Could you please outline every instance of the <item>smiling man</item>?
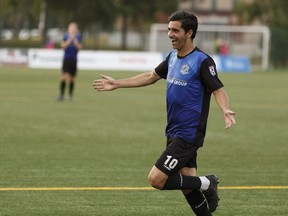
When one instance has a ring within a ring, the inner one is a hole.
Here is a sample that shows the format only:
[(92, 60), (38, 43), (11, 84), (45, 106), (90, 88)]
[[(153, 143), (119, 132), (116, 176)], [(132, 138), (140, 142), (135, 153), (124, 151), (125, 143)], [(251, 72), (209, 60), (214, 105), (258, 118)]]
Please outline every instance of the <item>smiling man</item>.
[(235, 122), (234, 116), (236, 112), (230, 111), (229, 100), (222, 83), (218, 78), (215, 64), (212, 58), (195, 46), (193, 40), (196, 36), (198, 25), (197, 17), (190, 13), (183, 11), (177, 11), (169, 17), (168, 32), (168, 36), (171, 40), (173, 49), (168, 55), (165, 60), (161, 63), (152, 71), (124, 79), (116, 80), (108, 76), (102, 75), (102, 79), (93, 80), (93, 87), (99, 91), (109, 91), (121, 88), (140, 87), (150, 85), (155, 83), (161, 79), (166, 79), (167, 87), (166, 93), (167, 113), (167, 122), (166, 133), (167, 141), (166, 148), (160, 156), (152, 168), (148, 176), (149, 183), (155, 188), (162, 190), (181, 190), (194, 213), (199, 216), (208, 216), (215, 211), (218, 205), (218, 189), (217, 191), (218, 177), (215, 175), (211, 175), (196, 177), (197, 162), (197, 149), (203, 146), (207, 123), (211, 94), (213, 94), (218, 105), (223, 113), (225, 124), (225, 128), (230, 128)]

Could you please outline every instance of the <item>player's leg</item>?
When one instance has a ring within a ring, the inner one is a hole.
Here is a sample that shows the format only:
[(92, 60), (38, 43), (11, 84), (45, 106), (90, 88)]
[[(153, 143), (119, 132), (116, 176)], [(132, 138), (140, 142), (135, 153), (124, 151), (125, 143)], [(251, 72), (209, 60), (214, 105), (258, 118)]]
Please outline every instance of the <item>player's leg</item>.
[(66, 86), (67, 72), (63, 71), (62, 72), (60, 78), (60, 94), (58, 99), (61, 101), (65, 99), (64, 98)]
[(213, 175), (208, 176), (208, 177), (210, 181), (214, 181), (213, 188), (211, 186), (210, 189), (203, 191), (202, 192), (207, 201), (209, 208), (210, 212), (214, 212), (217, 209), (219, 200), (220, 200), (218, 196), (218, 188), (217, 184), (219, 183), (218, 181), (218, 177), (214, 175)]
[[(218, 185), (218, 178), (214, 175), (209, 175), (211, 176), (207, 176), (207, 177), (212, 184), (208, 187), (211, 187), (207, 190), (199, 191), (201, 190), (193, 190), (191, 195), (194, 194), (194, 197), (199, 197), (198, 200), (202, 200), (203, 199), (203, 195), (207, 202), (208, 206), (210, 212), (214, 212), (218, 206), (218, 200), (219, 202), (217, 183)], [(196, 176), (197, 164), (197, 150), (199, 149), (195, 149), (195, 152), (193, 152), (192, 151), (190, 160), (186, 163), (185, 167), (184, 167), (179, 171), (182, 175), (187, 176)], [(184, 194), (188, 194), (189, 191), (184, 191)]]
[[(155, 166), (153, 166), (148, 176), (148, 180), (151, 186), (157, 189), (164, 190), (173, 190), (200, 189), (200, 188), (204, 189), (208, 189), (210, 181), (205, 177), (188, 176), (184, 176), (180, 173), (176, 173), (170, 176)], [(202, 179), (203, 177), (204, 181), (200, 179)]]
[(149, 173), (148, 177), (148, 181), (152, 187), (156, 188), (157, 189), (162, 189), (169, 176), (163, 172), (155, 166), (154, 165)]
[(185, 165), (190, 159), (190, 155), (197, 151), (197, 147), (194, 146), (182, 140), (177, 139), (171, 141), (168, 145), (165, 150), (152, 168), (149, 174), (148, 179), (149, 183), (155, 188), (163, 190), (175, 190), (196, 189), (207, 190), (210, 188), (214, 188), (214, 181), (210, 183), (210, 178), (204, 176), (200, 177), (192, 176), (185, 176), (180, 173), (178, 173)]
[[(166, 185), (167, 181), (171, 181), (175, 181), (173, 183), (174, 185), (169, 189), (177, 189), (181, 188), (181, 183), (184, 179), (189, 180), (190, 185), (186, 187), (190, 189), (191, 190), (182, 190), (186, 199), (188, 203), (191, 207), (194, 213), (199, 216), (211, 216), (211, 214), (207, 206), (206, 200), (203, 195), (200, 189), (198, 189), (202, 186), (197, 182), (200, 177), (192, 176), (181, 176), (184, 178), (180, 179), (176, 180), (176, 179), (171, 180), (171, 177), (170, 177), (155, 166), (151, 169), (151, 170), (149, 174), (148, 179), (151, 185), (156, 188), (159, 189), (165, 190)], [(211, 190), (210, 186), (207, 190)], [(191, 189), (194, 188), (196, 189)]]
[(69, 97), (71, 101), (73, 98), (73, 93), (75, 88), (75, 84), (77, 69), (77, 60), (74, 60), (70, 62), (69, 77)]
[[(182, 190), (183, 194), (184, 195), (186, 200), (195, 214), (198, 216), (211, 216), (211, 214), (208, 208), (206, 200), (202, 193), (199, 189), (195, 189), (193, 190)], [(182, 175), (189, 176), (196, 176), (196, 168), (184, 167), (179, 171)]]
[[(192, 209), (194, 213), (198, 216), (211, 216), (211, 214), (207, 206), (206, 200), (203, 195), (202, 193), (199, 189), (196, 189), (192, 190), (184, 190), (182, 191), (188, 203)], [(148, 179), (151, 185), (156, 188), (161, 189), (164, 187), (165, 183), (169, 178), (168, 176), (156, 167), (154, 166), (150, 172), (149, 175)], [(194, 170), (190, 168), (189, 170), (183, 168), (180, 172), (188, 177), (191, 176), (191, 177), (195, 176), (196, 172), (196, 171), (195, 167)], [(199, 183), (195, 183), (196, 186)], [(199, 177), (195, 177), (195, 179), (197, 178)], [(192, 177), (191, 180), (193, 180)]]
[(69, 63), (70, 62), (66, 59), (64, 59), (62, 65), (62, 71), (60, 77), (60, 94), (58, 99), (59, 101), (63, 101), (64, 99), (65, 92), (66, 88), (66, 81), (68, 80), (68, 76), (69, 66), (70, 68)]
[(72, 100), (73, 98), (73, 94), (75, 86), (75, 76), (70, 74), (69, 75), (69, 99)]

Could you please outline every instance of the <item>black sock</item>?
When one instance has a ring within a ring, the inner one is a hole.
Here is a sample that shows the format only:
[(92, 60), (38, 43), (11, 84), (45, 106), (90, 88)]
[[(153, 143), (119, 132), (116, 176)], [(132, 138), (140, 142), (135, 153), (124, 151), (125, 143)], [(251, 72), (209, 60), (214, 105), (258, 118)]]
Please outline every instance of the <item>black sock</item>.
[(64, 96), (64, 94), (66, 86), (66, 82), (65, 81), (61, 81), (60, 84), (60, 95), (63, 96)]
[(69, 96), (72, 97), (73, 95), (74, 85), (75, 87), (74, 81), (71, 81), (69, 85)]
[(201, 181), (199, 177), (191, 176), (184, 176), (178, 173), (175, 174), (169, 177), (165, 183), (164, 188), (163, 186), (162, 190), (169, 190), (186, 189), (200, 189), (201, 185)]
[(185, 195), (184, 195), (188, 203), (192, 209), (194, 213), (198, 216), (212, 216), (207, 205), (206, 199), (204, 197), (202, 193), (199, 189), (196, 189)]

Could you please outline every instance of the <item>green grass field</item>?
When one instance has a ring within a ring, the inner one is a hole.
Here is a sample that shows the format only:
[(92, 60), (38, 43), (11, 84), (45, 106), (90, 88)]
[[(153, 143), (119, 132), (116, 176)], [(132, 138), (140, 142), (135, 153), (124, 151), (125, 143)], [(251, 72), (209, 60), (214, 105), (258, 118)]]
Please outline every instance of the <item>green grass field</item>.
[[(168, 216), (193, 215), (190, 209), (179, 191), (158, 191), (150, 188), (146, 179), (151, 167), (164, 148), (165, 144), (164, 130), (166, 121), (165, 102), (165, 82), (161, 81), (150, 87), (134, 89), (122, 89), (117, 91), (100, 93), (93, 90), (91, 84), (93, 80), (99, 77), (100, 72), (80, 71), (77, 81), (74, 101), (57, 102), (59, 78), (60, 72), (55, 70), (39, 70), (1, 67), (0, 72), (0, 216), (7, 216), (139, 216)], [(229, 130), (225, 130), (222, 115), (214, 100), (212, 100), (205, 146), (198, 152), (198, 175), (214, 173), (220, 177), (219, 194), (221, 199), (219, 208), (214, 215), (225, 216), (273, 216), (288, 215), (288, 151), (287, 144), (288, 92), (287, 88), (288, 78), (288, 71), (256, 72), (245, 74), (219, 74), (229, 95), (232, 108), (236, 112), (237, 125)], [(104, 72), (118, 78), (137, 74), (132, 72)], [(281, 186), (276, 189), (269, 186)]]

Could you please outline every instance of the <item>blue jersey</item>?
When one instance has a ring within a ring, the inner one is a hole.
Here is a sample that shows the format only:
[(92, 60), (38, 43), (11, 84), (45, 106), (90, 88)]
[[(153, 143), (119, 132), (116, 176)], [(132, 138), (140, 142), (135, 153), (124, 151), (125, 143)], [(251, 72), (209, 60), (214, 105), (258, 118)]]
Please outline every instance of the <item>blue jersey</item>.
[[(71, 42), (68, 47), (65, 48), (64, 53), (64, 59), (76, 60), (77, 58), (78, 50), (73, 43), (74, 42)], [(82, 38), (80, 34), (77, 34), (75, 37), (76, 40), (80, 43), (82, 42)], [(63, 41), (67, 41), (69, 38), (70, 37), (68, 33), (67, 32), (64, 36)]]
[(166, 80), (167, 84), (166, 100), (167, 106), (167, 120), (166, 135), (168, 139), (179, 138), (202, 147), (205, 136), (210, 103), (211, 93), (224, 86), (218, 78), (215, 64), (212, 58), (197, 48), (195, 48), (192, 52), (183, 57), (177, 56), (177, 51), (173, 50), (167, 57), (155, 70), (158, 75)]

